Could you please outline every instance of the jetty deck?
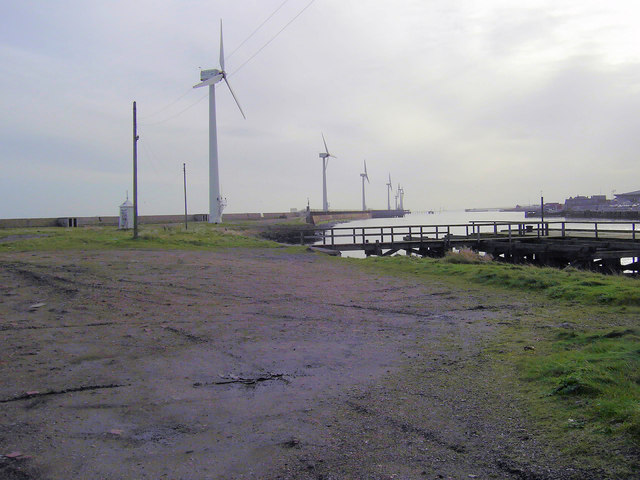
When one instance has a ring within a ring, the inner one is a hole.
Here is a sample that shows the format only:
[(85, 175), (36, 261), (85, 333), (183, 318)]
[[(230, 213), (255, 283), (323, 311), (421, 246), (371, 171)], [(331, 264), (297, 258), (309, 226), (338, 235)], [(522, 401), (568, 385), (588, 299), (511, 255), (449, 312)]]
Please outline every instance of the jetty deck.
[(611, 273), (616, 272), (638, 273), (640, 266), (638, 259), (640, 255), (640, 222), (584, 221), (530, 221), (523, 222), (477, 221), (464, 224), (352, 227), (334, 227), (324, 231), (318, 245), (328, 249), (342, 251), (362, 251), (367, 255), (387, 256), (402, 251), (409, 255), (419, 255), (425, 257), (443, 257), (449, 250), (466, 248), (492, 255), (496, 260), (514, 263), (524, 263), (560, 267), (572, 266)]

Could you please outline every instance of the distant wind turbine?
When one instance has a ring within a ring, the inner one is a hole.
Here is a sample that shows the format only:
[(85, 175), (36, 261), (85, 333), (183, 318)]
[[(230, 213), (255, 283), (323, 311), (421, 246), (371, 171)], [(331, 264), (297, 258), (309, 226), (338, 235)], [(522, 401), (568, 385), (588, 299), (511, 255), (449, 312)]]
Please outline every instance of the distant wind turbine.
[(369, 184), (369, 180), (367, 172), (366, 164), (366, 160), (364, 160), (364, 173), (361, 173), (360, 175), (362, 179), (362, 210), (364, 211), (366, 210), (365, 193), (365, 178)]
[(403, 202), (404, 194), (404, 189), (398, 185), (399, 206), (400, 211), (401, 210), (404, 210)]
[(209, 86), (209, 206), (210, 212), (209, 219), (209, 223), (221, 223), (222, 219), (222, 212), (227, 202), (221, 197), (218, 167), (217, 131), (216, 124), (215, 91), (215, 85), (222, 80), (224, 80), (242, 115), (246, 119), (245, 115), (227, 79), (224, 63), (222, 20), (220, 22), (220, 55), (219, 59), (220, 69), (201, 70), (201, 83), (196, 84), (193, 88)]
[(389, 172), (389, 182), (386, 184), (388, 188), (388, 210), (391, 210), (390, 197), (390, 195), (392, 191), (392, 184), (390, 174)]
[(324, 152), (319, 153), (319, 157), (323, 159), (323, 211), (328, 211), (327, 189), (326, 182), (326, 171), (328, 163), (328, 157), (337, 158), (328, 152), (328, 148), (323, 134), (322, 132), (322, 137), (325, 149)]

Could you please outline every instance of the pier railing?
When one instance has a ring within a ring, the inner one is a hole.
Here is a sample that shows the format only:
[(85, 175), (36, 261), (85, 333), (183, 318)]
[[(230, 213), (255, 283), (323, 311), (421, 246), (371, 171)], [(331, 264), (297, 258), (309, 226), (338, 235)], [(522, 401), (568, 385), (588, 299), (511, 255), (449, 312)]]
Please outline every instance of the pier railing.
[(588, 221), (576, 221), (474, 221), (462, 224), (373, 226), (357, 227), (337, 226), (323, 231), (318, 244), (334, 247), (345, 244), (357, 245), (377, 242), (386, 244), (405, 243), (409, 241), (448, 240), (475, 239), (479, 240), (495, 238), (514, 240), (530, 237), (574, 237), (600, 239), (605, 238), (640, 240), (640, 222)]

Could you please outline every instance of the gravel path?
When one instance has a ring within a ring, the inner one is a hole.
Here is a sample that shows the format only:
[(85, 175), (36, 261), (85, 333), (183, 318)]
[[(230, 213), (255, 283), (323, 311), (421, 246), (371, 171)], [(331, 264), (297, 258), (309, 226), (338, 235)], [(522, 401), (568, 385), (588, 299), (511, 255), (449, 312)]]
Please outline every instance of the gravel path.
[(285, 249), (229, 250), (214, 252), (151, 251), (28, 253), (0, 256), (0, 377), (0, 479), (145, 479), (228, 479), (232, 478), (333, 479), (493, 478), (524, 479), (592, 478), (577, 469), (553, 467), (507, 394), (483, 380), (488, 373), (483, 349), (501, 326), (529, 307), (526, 303), (486, 292), (368, 274), (341, 261), (314, 254), (292, 254)]

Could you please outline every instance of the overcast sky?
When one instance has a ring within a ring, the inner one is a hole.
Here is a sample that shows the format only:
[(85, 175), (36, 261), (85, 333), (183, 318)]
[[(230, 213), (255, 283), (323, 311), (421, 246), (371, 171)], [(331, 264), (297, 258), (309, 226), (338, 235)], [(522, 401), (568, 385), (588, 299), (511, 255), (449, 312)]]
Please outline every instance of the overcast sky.
[(366, 159), (371, 183), (367, 185), (367, 203), (370, 208), (386, 208), (387, 177), (405, 189), (405, 207), (415, 210), (516, 205), (539, 201), (541, 190), (546, 200), (562, 202), (567, 196), (618, 193), (640, 189), (640, 33), (640, 3), (635, 1), (511, 0), (398, 0), (202, 0), (43, 1), (11, 0), (0, 2), (0, 165), (0, 218), (99, 215), (118, 215), (118, 206), (132, 190), (132, 101), (137, 100), (139, 125), (139, 213), (164, 214), (183, 212), (182, 164), (186, 162), (189, 211), (208, 213), (208, 89), (191, 89), (199, 80), (199, 68), (218, 68), (220, 18), (223, 22), (227, 73), (248, 119), (243, 119), (223, 83), (216, 88), (221, 187), (228, 202), (227, 212), (269, 212), (322, 204), (322, 131), (335, 158), (330, 160), (327, 175), (329, 205), (332, 209), (360, 209), (362, 163)]

